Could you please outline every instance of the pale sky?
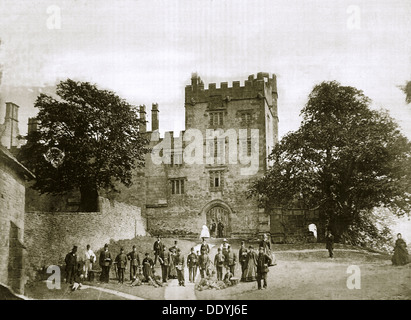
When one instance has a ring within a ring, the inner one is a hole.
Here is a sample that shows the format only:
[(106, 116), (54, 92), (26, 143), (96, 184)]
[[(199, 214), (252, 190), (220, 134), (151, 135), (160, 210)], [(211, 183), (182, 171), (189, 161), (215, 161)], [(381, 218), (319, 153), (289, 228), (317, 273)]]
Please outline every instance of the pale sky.
[[(26, 132), (27, 117), (36, 115), (32, 103), (37, 91), (24, 101), (26, 87), (40, 87), (68, 77), (79, 80), (95, 82), (99, 87), (113, 90), (133, 104), (144, 104), (150, 109), (153, 102), (160, 103), (160, 131), (184, 129), (184, 86), (190, 83), (191, 72), (198, 72), (208, 87), (208, 82), (219, 82), (238, 80), (242, 82), (250, 75), (261, 71), (278, 74), (279, 137), (289, 131), (297, 129), (300, 122), (299, 113), (314, 85), (326, 80), (336, 80), (363, 90), (374, 102), (377, 107), (385, 107), (397, 118), (407, 136), (411, 138), (411, 129), (406, 126), (411, 120), (411, 106), (405, 106), (404, 94), (397, 88), (411, 78), (411, 0), (356, 1), (228, 0), (129, 1), (75, 0), (28, 1), (0, 0), (0, 55), (3, 72), (1, 88), (2, 100), (0, 114), (0, 122), (3, 118), (5, 100), (13, 100), (20, 105), (20, 131)], [(50, 6), (58, 6), (61, 16), (61, 29), (49, 29), (47, 23), (52, 17)]]
[[(145, 104), (150, 111), (152, 102), (158, 102), (160, 110), (160, 131), (184, 130), (184, 86), (190, 84), (191, 72), (198, 72), (207, 87), (209, 83), (227, 81), (231, 87), (232, 80), (244, 81), (250, 75), (261, 71), (277, 74), (279, 98), (278, 105), (280, 138), (287, 132), (298, 128), (301, 120), (299, 113), (314, 85), (326, 80), (333, 80), (362, 89), (374, 102), (374, 106), (387, 108), (401, 125), (405, 134), (411, 139), (411, 105), (405, 105), (403, 92), (397, 88), (411, 78), (411, 0), (405, 0), (311, 0), (214, 0), (148, 0), (77, 0), (0, 0), (0, 62), (2, 73), (0, 89), (0, 122), (4, 121), (4, 101), (13, 101), (20, 105), (20, 131), (24, 134), (27, 130), (27, 117), (37, 114), (33, 104), (38, 89), (68, 78), (96, 83), (99, 87), (112, 90), (135, 105)], [(60, 10), (61, 21), (60, 28), (50, 29), (48, 25), (56, 12), (55, 8)]]

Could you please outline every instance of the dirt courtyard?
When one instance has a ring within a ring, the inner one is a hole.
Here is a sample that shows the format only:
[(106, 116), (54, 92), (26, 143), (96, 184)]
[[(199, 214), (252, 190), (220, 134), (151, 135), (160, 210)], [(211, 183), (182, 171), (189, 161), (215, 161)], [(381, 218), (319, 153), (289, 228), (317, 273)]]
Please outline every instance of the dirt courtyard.
[[(396, 267), (391, 264), (390, 255), (373, 252), (366, 249), (336, 244), (334, 260), (329, 258), (323, 244), (307, 244), (305, 245), (272, 245), (277, 261), (277, 265), (271, 267), (268, 276), (268, 288), (264, 290), (257, 290), (257, 282), (251, 282), (243, 283), (220, 290), (213, 289), (200, 291), (196, 290), (194, 284), (188, 282), (188, 271), (186, 267), (186, 287), (180, 287), (175, 284), (176, 280), (169, 280), (167, 286), (156, 288), (148, 284), (137, 287), (131, 287), (126, 284), (120, 285), (115, 279), (111, 279), (109, 284), (92, 283), (87, 289), (70, 292), (69, 287), (63, 283), (61, 290), (49, 290), (44, 282), (39, 282), (26, 287), (26, 295), (32, 299), (107, 300), (115, 299), (182, 300), (187, 299), (210, 300), (338, 300), (381, 300), (411, 300), (411, 264), (404, 266)], [(210, 257), (213, 259), (220, 243), (218, 239), (211, 242), (212, 246)], [(199, 241), (190, 242), (185, 239), (186, 257), (190, 246), (198, 245)], [(238, 253), (239, 245), (238, 241), (231, 242), (234, 252)], [(237, 263), (235, 275), (240, 276), (240, 267)], [(348, 288), (354, 282), (357, 288)], [(198, 274), (195, 283), (201, 281)], [(356, 278), (353, 282), (353, 271), (354, 269)], [(157, 263), (156, 270), (161, 271)]]

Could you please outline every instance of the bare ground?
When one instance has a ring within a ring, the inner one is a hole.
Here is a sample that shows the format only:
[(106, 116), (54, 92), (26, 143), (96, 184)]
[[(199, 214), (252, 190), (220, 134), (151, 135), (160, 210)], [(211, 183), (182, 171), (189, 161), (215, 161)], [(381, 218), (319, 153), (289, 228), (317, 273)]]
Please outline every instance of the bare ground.
[[(165, 292), (173, 292), (172, 298), (179, 295), (173, 291), (184, 290), (190, 290), (194, 291), (188, 296), (202, 300), (233, 300), (240, 299), (245, 300), (304, 299), (340, 299), (349, 300), (368, 299), (411, 300), (411, 264), (399, 267), (392, 266), (389, 255), (376, 252), (368, 249), (336, 244), (335, 259), (329, 259), (323, 244), (304, 244), (300, 245), (274, 245), (273, 249), (277, 259), (277, 265), (270, 268), (268, 275), (268, 290), (257, 290), (257, 282), (243, 283), (221, 290), (206, 290), (200, 291), (194, 290), (194, 286), (169, 288), (165, 287), (156, 288), (147, 284), (132, 288), (125, 284), (121, 285), (113, 278), (109, 284), (91, 284), (97, 287), (108, 289), (106, 292), (91, 288), (71, 292), (65, 283), (60, 290), (48, 290), (45, 282), (37, 282), (26, 288), (26, 294), (29, 298), (40, 299), (100, 300), (127, 299), (131, 296), (146, 299), (162, 300), (171, 296)], [(360, 267), (360, 289), (349, 289), (346, 282), (351, 273), (347, 273), (347, 268), (352, 265)], [(152, 245), (156, 238), (143, 237), (144, 239), (125, 240), (117, 243), (111, 243), (110, 248), (116, 249), (123, 245), (127, 247), (140, 240), (139, 251)], [(199, 244), (198, 240), (178, 240), (184, 253), (188, 254), (190, 247)], [(215, 252), (222, 239), (212, 241), (214, 245), (210, 257), (214, 257)], [(238, 253), (239, 241), (232, 241), (233, 250)], [(236, 267), (236, 276), (240, 275), (240, 266)], [(163, 241), (170, 245), (173, 239), (166, 239)], [(167, 287), (174, 286), (173, 281), (169, 281)], [(159, 268), (157, 263), (157, 273), (159, 275)]]

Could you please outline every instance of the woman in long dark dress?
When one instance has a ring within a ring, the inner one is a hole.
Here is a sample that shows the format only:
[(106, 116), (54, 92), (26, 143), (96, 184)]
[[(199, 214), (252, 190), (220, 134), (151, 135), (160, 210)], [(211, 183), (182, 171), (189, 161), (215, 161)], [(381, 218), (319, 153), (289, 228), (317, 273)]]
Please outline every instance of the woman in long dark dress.
[(402, 236), (400, 232), (397, 236), (397, 238), (394, 249), (394, 254), (392, 258), (392, 261), (393, 265), (405, 265), (409, 263), (409, 259), (406, 242), (402, 239)]
[(142, 262), (143, 272), (144, 277), (147, 282), (151, 279), (149, 278), (153, 278), (153, 272), (154, 264), (153, 260), (149, 257), (149, 253), (145, 253), (145, 257)]
[(245, 260), (246, 267), (242, 275), (241, 280), (243, 282), (247, 282), (256, 281), (256, 277), (257, 259), (257, 253), (254, 251), (252, 246), (249, 246), (249, 249), (247, 253), (246, 262)]

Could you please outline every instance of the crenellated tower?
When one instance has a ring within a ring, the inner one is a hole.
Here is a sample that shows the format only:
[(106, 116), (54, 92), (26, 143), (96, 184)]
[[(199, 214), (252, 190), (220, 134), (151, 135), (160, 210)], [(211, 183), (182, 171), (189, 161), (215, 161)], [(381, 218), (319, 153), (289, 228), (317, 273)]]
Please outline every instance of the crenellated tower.
[(219, 128), (226, 130), (231, 129), (259, 129), (260, 144), (259, 147), (262, 166), (265, 170), (268, 164), (266, 158), (271, 152), (274, 146), (278, 141), (278, 122), (277, 101), (278, 97), (276, 75), (260, 72), (256, 76), (251, 74), (241, 87), (240, 81), (233, 81), (230, 87), (227, 82), (222, 82), (218, 88), (215, 83), (210, 83), (206, 89), (202, 80), (196, 73), (192, 73), (191, 84), (185, 87), (185, 125), (186, 129), (192, 128), (201, 129), (204, 133), (206, 129)]

